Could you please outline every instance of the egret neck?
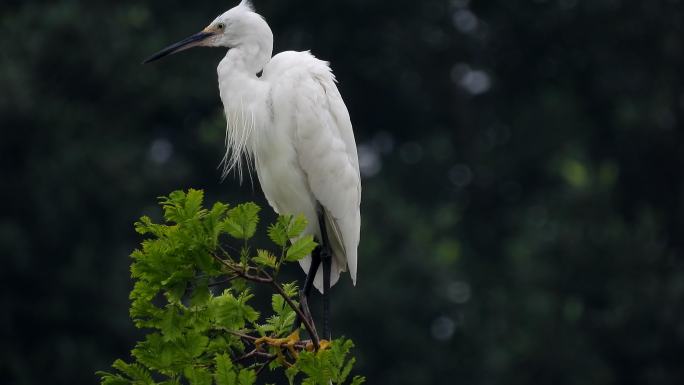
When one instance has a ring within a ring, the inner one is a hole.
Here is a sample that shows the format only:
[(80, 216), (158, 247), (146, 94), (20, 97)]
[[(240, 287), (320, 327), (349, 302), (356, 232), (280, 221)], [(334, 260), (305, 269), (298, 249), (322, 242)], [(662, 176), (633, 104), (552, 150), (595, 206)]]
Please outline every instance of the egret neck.
[(256, 156), (255, 150), (261, 129), (267, 126), (265, 119), (269, 118), (271, 114), (258, 113), (269, 107), (264, 104), (270, 86), (256, 76), (270, 60), (272, 43), (265, 44), (244, 43), (230, 49), (217, 67), (220, 96), (223, 103), (228, 125), (226, 132), (226, 153), (223, 159), (224, 171), (224, 178), (231, 170), (235, 170), (242, 179), (242, 154), (247, 156), (247, 169), (253, 166), (253, 161)]

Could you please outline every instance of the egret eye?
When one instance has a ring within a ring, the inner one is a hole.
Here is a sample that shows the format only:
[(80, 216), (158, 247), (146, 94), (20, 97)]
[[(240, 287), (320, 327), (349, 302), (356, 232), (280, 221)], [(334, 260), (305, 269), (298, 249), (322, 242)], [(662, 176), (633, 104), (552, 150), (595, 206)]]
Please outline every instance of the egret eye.
[(224, 23), (218, 23), (217, 25), (217, 29), (222, 30), (224, 29), (225, 25)]

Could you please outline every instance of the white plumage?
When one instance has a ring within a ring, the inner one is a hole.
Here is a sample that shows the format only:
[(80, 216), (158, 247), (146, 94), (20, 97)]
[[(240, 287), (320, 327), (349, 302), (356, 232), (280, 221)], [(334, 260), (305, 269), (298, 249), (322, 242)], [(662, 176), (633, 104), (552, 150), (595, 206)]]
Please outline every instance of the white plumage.
[[(270, 84), (269, 93), (266, 104), (272, 106), (273, 112), (272, 120), (259, 134), (255, 148), (256, 170), (263, 190), (271, 206), (279, 213), (304, 213), (310, 223), (306, 232), (320, 238), (320, 226), (316, 209), (324, 210), (325, 223), (334, 259), (331, 271), (331, 285), (338, 281), (340, 271), (346, 271), (347, 265), (354, 283), (356, 277), (360, 222), (359, 208), (361, 192), (357, 151), (349, 115), (334, 82), (334, 78), (326, 62), (320, 61), (307, 52), (290, 52), (278, 53), (264, 68), (261, 80)], [(322, 287), (322, 274), (317, 274), (314, 284), (320, 291)], [(300, 262), (306, 272), (310, 263), (310, 256)]]
[[(308, 52), (283, 52), (271, 58), (273, 42), (272, 32), (262, 17), (255, 13), (247, 0), (218, 17), (204, 30), (154, 55), (148, 62), (193, 46), (217, 46), (231, 48), (218, 66), (219, 89), (227, 120), (224, 175), (235, 168), (242, 178), (242, 160), (247, 159), (249, 168), (253, 164), (268, 202), (280, 214), (304, 214), (309, 222), (305, 233), (321, 239), (321, 225), (325, 225), (330, 248), (332, 252), (331, 285), (338, 281), (340, 273), (349, 269), (352, 281), (356, 283), (357, 263), (357, 252), (360, 230), (360, 210), (361, 188), (357, 152), (349, 114), (336, 86), (334, 77), (327, 63), (317, 59)], [(322, 267), (319, 267), (313, 284), (322, 292)], [(299, 263), (308, 272), (312, 257), (307, 257)], [(323, 214), (325, 224), (319, 224), (319, 213)]]

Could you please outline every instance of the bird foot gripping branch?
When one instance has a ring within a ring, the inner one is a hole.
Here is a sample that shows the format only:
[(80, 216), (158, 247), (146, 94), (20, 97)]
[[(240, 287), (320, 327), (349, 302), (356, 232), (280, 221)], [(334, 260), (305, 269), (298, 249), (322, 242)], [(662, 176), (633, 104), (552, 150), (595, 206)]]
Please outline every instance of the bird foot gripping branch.
[(283, 349), (287, 349), (291, 357), (296, 360), (299, 355), (299, 351), (304, 350), (311, 352), (312, 351), (320, 351), (330, 349), (330, 342), (327, 340), (319, 340), (317, 350), (313, 341), (300, 341), (299, 330), (295, 330), (291, 334), (284, 338), (263, 337), (259, 338), (254, 341), (255, 349), (258, 351), (262, 349), (263, 345), (268, 345), (276, 348), (276, 354), (280, 363), (288, 366), (292, 366), (286, 359), (283, 353)]
[(263, 344), (267, 344), (276, 348), (276, 352), (279, 362), (289, 367), (291, 364), (287, 362), (283, 353), (282, 348), (286, 348), (295, 360), (298, 356), (295, 346), (299, 341), (300, 343), (299, 332), (297, 329), (285, 338), (261, 337), (255, 341), (255, 346), (256, 350), (260, 350)]

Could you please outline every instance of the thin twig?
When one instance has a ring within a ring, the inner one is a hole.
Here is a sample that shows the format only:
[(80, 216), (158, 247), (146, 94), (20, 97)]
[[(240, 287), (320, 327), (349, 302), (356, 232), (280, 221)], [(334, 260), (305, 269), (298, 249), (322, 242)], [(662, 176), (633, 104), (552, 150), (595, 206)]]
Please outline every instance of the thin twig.
[(233, 360), (233, 363), (238, 363), (253, 356), (257, 353), (257, 352), (256, 348), (248, 353), (244, 354), (241, 356)]
[(270, 359), (276, 357), (275, 355), (253, 349), (253, 350), (248, 353), (244, 354), (243, 356), (239, 357), (232, 361), (235, 363), (245, 360), (252, 357), (257, 357)]
[(270, 277), (266, 278), (253, 275), (249, 274), (246, 270), (244, 270), (239, 267), (237, 267), (216, 255), (212, 253), (213, 258), (219, 262), (237, 275), (246, 279), (257, 282), (264, 283), (269, 283), (273, 280)]
[[(230, 254), (222, 247), (224, 246), (219, 243), (217, 246), (224, 254), (228, 256)], [(228, 244), (225, 244), (226, 247), (239, 254), (239, 250), (236, 248)]]
[(208, 287), (218, 286), (219, 285), (227, 283), (239, 277), (240, 276), (236, 274), (220, 281), (213, 282), (208, 284)]
[(236, 331), (230, 330), (225, 330), (230, 334), (232, 334), (236, 336), (241, 338), (246, 339), (252, 342), (257, 340), (259, 338), (252, 336)]
[(258, 376), (266, 367), (270, 365), (270, 363), (274, 361), (276, 358), (275, 356), (270, 358), (256, 371), (255, 375)]

